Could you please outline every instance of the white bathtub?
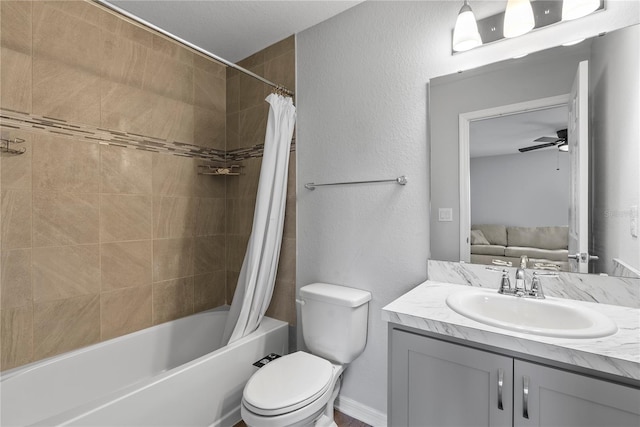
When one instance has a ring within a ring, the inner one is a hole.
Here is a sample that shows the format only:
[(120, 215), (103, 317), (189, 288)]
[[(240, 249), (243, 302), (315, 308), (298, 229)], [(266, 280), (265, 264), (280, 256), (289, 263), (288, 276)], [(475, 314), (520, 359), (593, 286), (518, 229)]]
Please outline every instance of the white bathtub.
[(227, 311), (208, 311), (163, 324), (5, 372), (0, 378), (0, 423), (3, 427), (37, 425), (116, 426), (230, 426), (240, 420), (240, 405), (243, 387), (248, 379), (258, 369), (251, 364), (270, 353), (285, 354), (288, 349), (288, 323), (266, 317), (256, 332), (231, 345), (220, 348)]

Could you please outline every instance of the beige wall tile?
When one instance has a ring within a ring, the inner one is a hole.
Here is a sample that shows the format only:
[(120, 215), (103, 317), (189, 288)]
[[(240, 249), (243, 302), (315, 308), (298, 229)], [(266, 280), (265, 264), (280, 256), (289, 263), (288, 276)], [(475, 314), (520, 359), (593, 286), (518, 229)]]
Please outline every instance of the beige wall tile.
[[(32, 109), (32, 59), (29, 53), (15, 51), (3, 46), (0, 50), (0, 54), (2, 58), (0, 62), (0, 91), (2, 95), (0, 98), (0, 107), (6, 109), (14, 110), (26, 113), (31, 113)], [(5, 33), (2, 29), (1, 33)]]
[(99, 145), (75, 140), (71, 138), (54, 136), (49, 134), (39, 134), (34, 138), (33, 149), (33, 181), (34, 189), (43, 191), (47, 190), (82, 193), (95, 193), (99, 192), (100, 171), (99, 167), (100, 161), (100, 150)]
[(218, 112), (224, 115), (226, 110), (226, 82), (224, 78), (220, 78), (213, 74), (195, 67), (193, 80), (194, 86), (194, 102), (197, 106)]
[(8, 134), (8, 139), (19, 138), (26, 140), (19, 145), (27, 151), (20, 155), (7, 155), (0, 156), (0, 162), (2, 163), (1, 172), (2, 189), (17, 189), (32, 190), (32, 155), (33, 151), (32, 144), (36, 134), (20, 130), (8, 129), (2, 130)]
[(237, 113), (240, 109), (239, 101), (240, 93), (240, 82), (239, 75), (235, 75), (234, 77), (229, 77), (229, 73), (227, 73), (226, 88), (226, 110), (227, 114)]
[(143, 329), (152, 325), (152, 287), (149, 285), (141, 287), (122, 289), (104, 293), (101, 296), (101, 336), (102, 340), (108, 339), (123, 335)]
[[(31, 2), (23, 1), (8, 1), (4, 0), (0, 2), (0, 45), (7, 48), (30, 55), (32, 46), (32, 7)], [(5, 58), (3, 51), (3, 59)]]
[(94, 25), (98, 25), (101, 21), (101, 16), (106, 13), (100, 8), (88, 1), (82, 0), (49, 0), (51, 1), (36, 0), (52, 8), (56, 8), (65, 13)]
[(252, 158), (244, 160), (241, 164), (240, 175), (236, 177), (227, 179), (227, 193), (229, 199), (237, 198), (256, 197), (260, 173), (262, 158)]
[(31, 271), (31, 249), (16, 249), (18, 250), (2, 251), (1, 256), (1, 280), (0, 296), (2, 309), (21, 307), (29, 305), (33, 302), (32, 282)]
[(254, 214), (254, 209), (256, 201), (255, 198), (243, 198), (239, 199), (227, 199), (227, 225), (226, 229), (228, 234), (249, 234), (251, 233)]
[(33, 193), (33, 247), (98, 243), (99, 233), (99, 194), (81, 193), (45, 192), (38, 191)]
[(151, 233), (152, 215), (152, 201), (150, 196), (102, 194), (100, 197), (100, 236), (101, 242), (140, 240), (150, 239), (152, 235)]
[(158, 282), (178, 278), (185, 277), (193, 275), (194, 254), (194, 245), (193, 238), (180, 238), (178, 239), (162, 239), (153, 241), (153, 281)]
[[(264, 83), (243, 73), (239, 75), (239, 109), (240, 111), (264, 104)], [(264, 75), (264, 64), (262, 63), (256, 65), (248, 69), (258, 75)]]
[(232, 271), (239, 272), (241, 268), (249, 239), (249, 234), (245, 235), (227, 235), (226, 240), (227, 258), (227, 270)]
[(129, 132), (178, 142), (193, 143), (194, 111), (193, 105), (129, 86), (109, 81), (104, 79), (102, 83), (101, 112), (101, 126), (108, 129), (120, 130)]
[(231, 151), (237, 149), (241, 147), (240, 143), (239, 130), (239, 119), (240, 115), (236, 112), (227, 115), (226, 131), (226, 150)]
[(225, 179), (219, 176), (203, 175), (196, 175), (194, 184), (192, 188), (193, 195), (197, 197), (210, 198), (220, 198), (225, 197), (226, 191)]
[(4, 250), (30, 247), (32, 243), (31, 235), (32, 219), (31, 211), (32, 209), (32, 195), (31, 191), (19, 189), (17, 190), (8, 189), (1, 192), (1, 211), (0, 215), (2, 219), (1, 227), (2, 249)]
[(183, 317), (193, 313), (194, 301), (194, 296), (193, 277), (188, 277), (161, 282), (153, 284), (153, 323), (157, 324)]
[(263, 105), (259, 105), (240, 111), (239, 116), (239, 143), (240, 147), (250, 147), (255, 145), (264, 143), (269, 108), (267, 104), (263, 102)]
[(194, 312), (202, 311), (221, 306), (225, 304), (225, 285), (226, 275), (225, 271), (213, 272), (194, 276)]
[(153, 48), (153, 33), (147, 29), (141, 27), (128, 21), (122, 17), (113, 13), (106, 12), (101, 15), (101, 20), (100, 24), (103, 31), (108, 31), (117, 36), (126, 38), (139, 44), (147, 48)]
[(283, 235), (284, 238), (295, 239), (296, 237), (296, 197), (294, 196), (287, 197), (285, 212), (285, 217)]
[(101, 287), (102, 291), (107, 291), (129, 287), (137, 287), (147, 285), (152, 283), (152, 251), (153, 247), (151, 239), (144, 241), (140, 241), (109, 243), (103, 243), (101, 246)]
[(239, 272), (235, 271), (231, 271), (227, 270), (226, 291), (226, 304), (231, 305), (237, 285), (239, 274)]
[[(265, 62), (273, 59), (285, 53), (295, 52), (295, 35), (292, 35), (284, 39), (271, 45), (264, 49), (264, 58)], [(295, 76), (295, 63), (289, 69), (289, 73)]]
[(256, 68), (256, 66), (263, 64), (265, 60), (265, 49), (257, 52), (247, 57), (236, 63), (242, 67), (248, 69), (252, 69), (251, 71)]
[(33, 67), (32, 110), (34, 114), (90, 125), (100, 126), (101, 113), (100, 108), (100, 75), (88, 72), (76, 66), (70, 66), (58, 61), (34, 56)]
[(225, 268), (225, 259), (226, 255), (225, 250), (225, 236), (212, 236), (208, 237), (195, 237), (194, 260), (194, 274), (200, 274), (218, 271), (223, 271)]
[(147, 91), (152, 92), (174, 99), (182, 101), (186, 103), (193, 104), (194, 96), (194, 84), (193, 67), (172, 58), (164, 54), (152, 51), (147, 54), (145, 70), (143, 77), (143, 89)]
[[(119, 83), (142, 89), (145, 69), (147, 65), (148, 48), (132, 40), (103, 29), (101, 33), (102, 59), (102, 76), (107, 79)], [(116, 22), (122, 22), (120, 19)]]
[(226, 117), (224, 113), (199, 107), (194, 107), (194, 144), (203, 147), (224, 150), (226, 145)]
[(173, 197), (157, 196), (153, 198), (153, 238), (166, 238), (189, 237), (194, 235), (197, 204), (197, 199), (184, 197)]
[(153, 154), (153, 169), (152, 173), (153, 179), (153, 194), (169, 196), (181, 196), (185, 197), (193, 195), (195, 183), (197, 175), (197, 167), (195, 162), (191, 159), (176, 156), (172, 156), (161, 154)]
[(39, 248), (34, 248), (32, 257), (33, 295), (35, 303), (68, 298), (84, 295), (100, 294), (100, 266), (99, 245), (79, 245), (77, 246), (70, 246)]
[(226, 226), (225, 221), (225, 203), (226, 203), (224, 198), (201, 198), (197, 199), (198, 204), (196, 210), (195, 227), (195, 235), (199, 236), (224, 235)]
[(101, 153), (100, 168), (101, 179), (100, 184), (100, 193), (147, 194), (151, 194), (152, 190), (152, 153), (143, 151), (111, 146), (100, 146)]
[(30, 362), (33, 356), (33, 306), (30, 305), (16, 308), (9, 308), (0, 310), (0, 369), (4, 371)]
[[(289, 50), (281, 55), (274, 58), (266, 62), (265, 63), (265, 78), (271, 81), (284, 86), (292, 90), (295, 90), (295, 74), (290, 71), (295, 69), (295, 54), (293, 50)], [(267, 90), (271, 91), (271, 87)]]
[(283, 238), (282, 242), (277, 275), (276, 280), (289, 283), (295, 283), (296, 275), (296, 240), (289, 238)]
[(173, 41), (171, 41), (162, 36), (157, 34), (153, 34), (153, 50), (185, 63), (190, 66), (193, 66), (195, 54), (186, 48)]
[(35, 304), (33, 318), (34, 360), (58, 354), (95, 343), (100, 340), (100, 297), (96, 295), (91, 295)]
[(287, 322), (292, 326), (296, 325), (295, 289), (295, 282), (290, 282), (276, 281), (272, 298), (268, 309), (267, 310), (266, 315), (273, 318)]
[(196, 53), (193, 55), (194, 61), (194, 67), (203, 70), (217, 78), (225, 80), (226, 78), (226, 71), (227, 67), (222, 64)]
[(33, 47), (34, 57), (41, 59), (54, 59), (59, 62), (97, 74), (100, 70), (100, 49), (96, 48), (100, 45), (100, 34), (99, 27), (84, 19), (84, 14), (95, 14), (94, 23), (99, 23), (98, 12), (91, 8), (77, 4), (82, 2), (64, 2), (67, 4), (56, 4), (60, 2), (35, 1), (33, 5)]

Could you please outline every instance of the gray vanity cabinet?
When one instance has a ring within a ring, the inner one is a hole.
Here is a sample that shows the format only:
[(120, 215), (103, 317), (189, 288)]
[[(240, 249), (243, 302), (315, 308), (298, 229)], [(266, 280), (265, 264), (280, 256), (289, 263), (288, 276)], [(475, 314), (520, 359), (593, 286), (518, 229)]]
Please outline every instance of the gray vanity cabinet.
[(392, 327), (389, 339), (389, 392), (388, 425), (393, 427), (408, 426), (422, 427), (469, 426), (561, 426), (565, 427), (604, 426), (640, 426), (640, 389), (627, 386), (482, 350), (448, 342)]
[[(514, 360), (514, 378), (516, 382), (514, 389), (514, 425), (518, 427), (525, 426), (552, 426), (575, 427), (596, 426), (617, 427), (633, 427), (640, 426), (640, 390), (583, 375), (519, 360)], [(525, 396), (525, 384), (528, 391)]]
[(388, 425), (393, 427), (406, 426), (439, 426), (473, 427), (492, 426), (512, 426), (513, 359), (495, 354), (425, 337), (401, 330), (394, 330), (390, 338), (390, 401)]

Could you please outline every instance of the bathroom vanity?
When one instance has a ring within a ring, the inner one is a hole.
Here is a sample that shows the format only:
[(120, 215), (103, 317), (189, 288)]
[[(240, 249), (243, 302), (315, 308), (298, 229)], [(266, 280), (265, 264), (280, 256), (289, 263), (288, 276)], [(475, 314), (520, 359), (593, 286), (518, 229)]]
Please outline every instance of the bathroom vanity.
[(572, 338), (545, 336), (507, 330), (473, 320), (452, 310), (446, 303), (447, 297), (472, 289), (468, 286), (427, 281), (383, 308), (383, 319), (389, 322), (389, 379), (388, 424), (395, 426), (586, 426), (640, 426), (640, 309), (567, 300), (566, 304), (574, 304), (607, 316), (617, 324), (618, 330), (612, 335), (596, 338)]

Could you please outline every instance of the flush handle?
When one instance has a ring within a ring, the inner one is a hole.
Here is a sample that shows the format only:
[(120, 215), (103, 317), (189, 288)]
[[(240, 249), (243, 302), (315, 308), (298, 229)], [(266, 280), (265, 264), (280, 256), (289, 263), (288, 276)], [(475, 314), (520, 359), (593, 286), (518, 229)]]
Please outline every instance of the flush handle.
[(499, 410), (503, 410), (503, 389), (504, 377), (504, 373), (503, 369), (498, 369), (498, 408)]
[(529, 392), (529, 377), (524, 375), (523, 380), (523, 417), (527, 419), (529, 419), (529, 410), (528, 406)]

